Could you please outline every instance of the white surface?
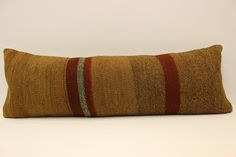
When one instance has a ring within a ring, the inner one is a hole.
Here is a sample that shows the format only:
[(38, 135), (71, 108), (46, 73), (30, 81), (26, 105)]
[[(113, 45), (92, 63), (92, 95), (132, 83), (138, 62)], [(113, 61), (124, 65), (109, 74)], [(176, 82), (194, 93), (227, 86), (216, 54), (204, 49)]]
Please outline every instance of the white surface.
[(236, 147), (235, 143), (236, 139), (235, 132), (236, 134), (236, 111), (230, 114), (212, 115), (178, 116), (157, 116), (135, 117), (98, 118), (50, 118), (8, 119), (0, 118), (1, 133), (0, 136), (0, 157), (48, 157), (87, 156), (92, 157), (96, 156), (103, 157), (158, 157), (156, 156), (167, 157), (175, 156), (182, 157), (236, 157)]
[[(36, 0), (0, 0), (0, 50), (7, 47), (28, 51), (44, 55), (67, 56), (117, 55), (148, 54), (156, 54), (174, 51), (182, 51), (209, 46), (213, 44), (220, 44), (224, 46), (222, 62), (222, 69), (224, 84), (227, 96), (232, 103), (236, 105), (236, 75), (235, 71), (236, 63), (236, 0), (230, 0), (110, 0)], [(219, 156), (236, 157), (236, 128), (236, 113), (222, 115), (186, 116), (164, 116), (90, 119), (70, 118), (4, 119), (0, 117), (0, 157), (57, 156), (79, 155), (88, 156), (164, 156)], [(2, 107), (6, 94), (6, 85), (3, 68), (3, 58), (0, 62), (0, 107)], [(0, 58), (4, 57), (0, 53)]]

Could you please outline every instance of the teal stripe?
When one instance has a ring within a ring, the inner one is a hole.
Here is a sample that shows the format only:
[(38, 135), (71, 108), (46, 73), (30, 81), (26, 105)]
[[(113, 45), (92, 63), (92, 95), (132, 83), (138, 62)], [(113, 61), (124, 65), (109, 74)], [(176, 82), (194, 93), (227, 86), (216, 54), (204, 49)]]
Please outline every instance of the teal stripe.
[(84, 80), (84, 66), (85, 58), (81, 58), (80, 57), (79, 62), (77, 69), (77, 84), (79, 92), (80, 101), (81, 107), (85, 116), (91, 116), (87, 103), (86, 97), (85, 95)]

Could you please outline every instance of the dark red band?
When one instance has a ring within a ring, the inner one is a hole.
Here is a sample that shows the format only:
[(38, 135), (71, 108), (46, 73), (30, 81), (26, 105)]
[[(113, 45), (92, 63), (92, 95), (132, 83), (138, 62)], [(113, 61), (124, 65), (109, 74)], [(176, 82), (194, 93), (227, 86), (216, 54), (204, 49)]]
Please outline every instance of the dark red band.
[(87, 100), (87, 104), (91, 114), (91, 116), (96, 116), (96, 112), (93, 99), (92, 90), (92, 83), (91, 74), (92, 76), (91, 72), (92, 58), (90, 57), (85, 59), (84, 68), (84, 81), (85, 95)]
[(163, 55), (158, 55), (157, 57), (159, 60), (162, 66), (164, 72), (165, 78), (165, 84), (166, 100), (165, 105), (166, 103), (166, 114), (177, 114), (179, 111), (181, 99), (180, 101), (180, 88), (179, 77), (175, 62), (173, 58), (169, 54), (165, 54)]
[(81, 108), (79, 96), (77, 82), (77, 68), (79, 60), (79, 58), (70, 58), (68, 61), (67, 65), (66, 74), (66, 80), (67, 90), (69, 101), (70, 106), (72, 111), (75, 117), (76, 116), (83, 116), (82, 108)]

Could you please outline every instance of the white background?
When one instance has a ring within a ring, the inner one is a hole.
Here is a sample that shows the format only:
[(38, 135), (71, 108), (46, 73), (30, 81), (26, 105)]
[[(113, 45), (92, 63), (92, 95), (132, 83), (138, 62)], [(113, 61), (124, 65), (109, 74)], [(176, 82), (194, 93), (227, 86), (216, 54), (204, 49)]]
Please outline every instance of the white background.
[[(236, 64), (236, 0), (132, 0), (4, 0), (0, 0), (0, 51), (7, 47), (43, 55), (66, 56), (120, 55), (147, 54), (157, 54), (178, 51), (182, 51), (205, 47), (215, 44), (222, 44), (224, 47), (222, 55), (222, 70), (224, 87), (228, 98), (232, 103), (236, 105), (236, 76), (235, 72)], [(236, 113), (221, 115), (185, 116), (124, 117), (120, 118), (80, 119), (76, 118), (9, 119), (0, 118), (0, 157), (55, 156), (81, 155), (86, 156), (158, 156), (221, 156), (236, 157)], [(0, 53), (0, 107), (2, 108), (5, 99), (7, 87), (3, 71), (4, 67), (2, 53)]]

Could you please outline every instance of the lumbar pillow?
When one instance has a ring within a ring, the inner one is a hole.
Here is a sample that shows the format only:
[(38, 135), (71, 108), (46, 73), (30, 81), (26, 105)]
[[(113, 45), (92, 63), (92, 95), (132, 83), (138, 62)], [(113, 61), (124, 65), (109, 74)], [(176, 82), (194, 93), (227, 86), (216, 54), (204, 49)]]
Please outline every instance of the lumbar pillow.
[(153, 56), (149, 55), (125, 56), (99, 56), (84, 58), (80, 57), (76, 58), (68, 58), (36, 55), (11, 49), (5, 49), (4, 52), (6, 78), (8, 86), (8, 92), (3, 111), (4, 117), (24, 117), (47, 116), (84, 116), (88, 117), (105, 116), (132, 115), (185, 114), (220, 113), (232, 112), (232, 107), (225, 94), (222, 83), (221, 68), (221, 56), (222, 46), (215, 45), (207, 48), (199, 49), (186, 52), (165, 54)]

